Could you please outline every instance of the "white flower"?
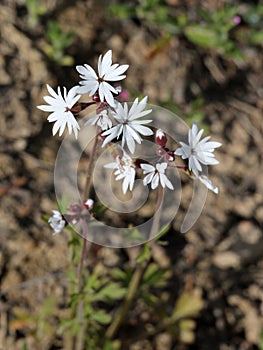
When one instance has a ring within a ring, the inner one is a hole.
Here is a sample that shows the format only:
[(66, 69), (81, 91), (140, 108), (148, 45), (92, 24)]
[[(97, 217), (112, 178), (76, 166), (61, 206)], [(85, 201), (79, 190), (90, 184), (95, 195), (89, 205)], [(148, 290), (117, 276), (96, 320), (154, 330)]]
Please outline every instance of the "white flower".
[(118, 156), (116, 158), (116, 162), (110, 163), (105, 165), (104, 167), (106, 168), (117, 169), (114, 173), (116, 181), (121, 180), (123, 180), (122, 186), (122, 190), (125, 195), (129, 187), (130, 192), (131, 191), (132, 191), (134, 183), (135, 175), (136, 175), (135, 166), (133, 163), (132, 158), (128, 156), (126, 152), (123, 151), (123, 155), (122, 157)]
[(218, 194), (219, 190), (217, 186), (206, 176), (204, 175), (200, 175), (198, 178), (208, 189), (212, 191), (216, 194)]
[(117, 120), (118, 124), (110, 129), (101, 134), (103, 136), (107, 136), (103, 142), (102, 147), (103, 147), (115, 138), (119, 139), (122, 134), (122, 146), (123, 148), (126, 142), (128, 148), (131, 153), (134, 153), (135, 149), (135, 141), (140, 144), (142, 140), (139, 134), (146, 136), (152, 135), (153, 133), (151, 129), (142, 125), (143, 124), (149, 124), (152, 120), (137, 120), (140, 118), (150, 113), (153, 110), (147, 110), (143, 111), (146, 106), (147, 102), (147, 97), (144, 97), (139, 103), (137, 97), (131, 107), (129, 111), (128, 106), (126, 102), (122, 105), (121, 103), (117, 103), (117, 107), (115, 109), (112, 113), (113, 117)]
[(37, 106), (40, 110), (47, 112), (52, 112), (47, 119), (50, 122), (55, 122), (52, 132), (53, 132), (53, 136), (59, 131), (59, 135), (60, 137), (63, 133), (67, 125), (68, 129), (70, 135), (73, 129), (76, 139), (78, 135), (78, 130), (80, 129), (79, 125), (70, 109), (74, 106), (81, 96), (76, 94), (77, 92), (78, 86), (71, 88), (68, 93), (65, 87), (63, 97), (59, 86), (57, 90), (57, 94), (47, 83), (47, 89), (51, 96), (44, 96), (44, 100), (49, 104)]
[(107, 113), (107, 110), (102, 110), (99, 114), (92, 118), (88, 120), (85, 124), (86, 125), (97, 125), (102, 129), (100, 130), (104, 131), (112, 127), (112, 122), (109, 117)]
[(52, 210), (53, 212), (53, 216), (49, 218), (48, 222), (52, 228), (54, 230), (53, 235), (55, 235), (61, 232), (64, 227), (66, 223), (62, 216), (60, 212), (56, 210)]
[(173, 191), (174, 187), (165, 174), (165, 171), (167, 167), (167, 163), (157, 163), (155, 167), (149, 164), (141, 164), (140, 166), (144, 171), (142, 173), (147, 174), (143, 180), (143, 184), (146, 186), (147, 184), (151, 183), (151, 188), (155, 190), (158, 186), (160, 181), (160, 183), (163, 188), (167, 187)]
[(109, 82), (118, 81), (122, 80), (127, 76), (122, 74), (128, 69), (129, 65), (112, 64), (112, 52), (110, 49), (104, 56), (100, 55), (98, 61), (98, 76), (90, 65), (78, 66), (76, 68), (81, 77), (80, 86), (78, 92), (82, 94), (88, 92), (91, 97), (98, 91), (101, 102), (107, 101), (108, 104), (113, 107), (115, 104), (113, 94), (118, 94), (118, 90), (108, 83)]
[(189, 170), (193, 172), (197, 178), (202, 170), (201, 164), (208, 165), (213, 164), (217, 164), (219, 163), (214, 157), (213, 153), (214, 149), (221, 146), (221, 143), (217, 142), (208, 142), (210, 136), (206, 137), (200, 141), (200, 139), (204, 131), (202, 128), (198, 133), (198, 127), (194, 122), (191, 130), (190, 128), (188, 134), (188, 139), (189, 145), (185, 144), (184, 142), (180, 142), (182, 147), (178, 149), (173, 153), (176, 155), (181, 156), (182, 159), (188, 159), (188, 166)]

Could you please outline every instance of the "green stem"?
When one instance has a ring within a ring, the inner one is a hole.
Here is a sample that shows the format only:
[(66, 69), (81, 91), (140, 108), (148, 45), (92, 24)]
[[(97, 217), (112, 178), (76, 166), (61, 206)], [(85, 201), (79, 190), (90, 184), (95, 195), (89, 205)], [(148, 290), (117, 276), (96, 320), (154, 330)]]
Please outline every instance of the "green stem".
[[(129, 310), (138, 290), (141, 281), (143, 277), (145, 271), (148, 265), (149, 259), (146, 263), (142, 264), (137, 264), (135, 269), (126, 294), (123, 303), (117, 313), (113, 321), (107, 330), (105, 337), (107, 339), (112, 339), (116, 334), (120, 326), (123, 322)], [(159, 227), (161, 214), (161, 210), (163, 195), (163, 188), (159, 187), (157, 203), (156, 208), (157, 212), (154, 217), (150, 234), (150, 240), (154, 234), (159, 231)]]
[(144, 273), (146, 266), (140, 265), (138, 265), (135, 270), (131, 280), (123, 303), (117, 313), (113, 321), (109, 327), (106, 333), (106, 339), (112, 339), (115, 335), (126, 316), (130, 308), (137, 291), (138, 291), (139, 284)]

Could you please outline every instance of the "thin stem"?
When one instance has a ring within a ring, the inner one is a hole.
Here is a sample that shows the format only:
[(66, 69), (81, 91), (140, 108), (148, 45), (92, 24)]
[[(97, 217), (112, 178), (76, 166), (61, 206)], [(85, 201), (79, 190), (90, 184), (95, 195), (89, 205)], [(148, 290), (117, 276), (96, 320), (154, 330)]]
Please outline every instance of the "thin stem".
[(87, 242), (88, 242), (86, 238), (84, 237), (83, 236), (82, 244), (82, 248), (80, 260), (78, 267), (77, 275), (78, 287), (78, 294), (81, 291), (82, 287), (82, 275), (84, 263), (86, 255), (87, 249)]
[(106, 339), (112, 339), (115, 335), (119, 328), (122, 322), (125, 318), (130, 308), (137, 291), (139, 286), (139, 284), (144, 273), (146, 266), (141, 265), (137, 265), (131, 280), (125, 297), (123, 303), (118, 311), (118, 312), (113, 321), (109, 327), (106, 333)]
[[(142, 264), (137, 264), (132, 277), (126, 294), (123, 303), (117, 313), (113, 321), (107, 330), (105, 337), (107, 339), (112, 339), (115, 335), (126, 316), (129, 310), (137, 292), (141, 281), (145, 271), (148, 265), (149, 259), (146, 263)], [(161, 213), (161, 208), (163, 196), (163, 188), (159, 186), (158, 192), (158, 196), (157, 203), (156, 207), (157, 211), (156, 215), (154, 217), (151, 229), (150, 236), (150, 240), (155, 233), (155, 232), (159, 230), (160, 221)]]
[[(78, 264), (77, 277), (77, 293), (80, 294), (83, 287), (83, 271), (84, 263), (87, 251), (88, 243), (87, 238), (86, 240), (87, 234), (87, 223), (84, 217), (84, 219), (80, 220), (82, 221), (82, 235), (83, 233), (82, 247), (79, 265)], [(85, 327), (81, 323), (83, 319), (83, 312), (84, 304), (83, 300), (80, 300), (77, 307), (77, 318), (80, 325), (81, 325), (78, 334), (73, 337), (73, 344), (72, 349), (75, 350), (81, 350), (83, 349), (84, 341)]]
[(91, 181), (92, 171), (93, 171), (96, 154), (98, 143), (98, 141), (100, 133), (96, 132), (96, 134), (92, 150), (91, 152), (89, 164), (87, 172), (86, 182), (84, 190), (84, 200), (88, 198), (90, 191), (91, 185)]
[[(88, 243), (87, 239), (88, 233), (88, 229), (86, 221), (84, 217), (81, 221), (82, 223), (82, 238), (83, 236), (82, 245), (82, 250), (77, 272), (77, 293), (80, 294), (82, 290), (83, 286), (83, 271), (84, 263), (87, 251)], [(82, 350), (84, 345), (84, 341), (85, 329), (84, 325), (81, 325), (83, 318), (83, 312), (84, 304), (83, 300), (80, 300), (77, 307), (77, 318), (79, 323), (81, 326), (78, 334), (73, 337), (72, 350)], [(96, 154), (98, 143), (99, 132), (96, 134), (90, 157), (89, 165), (88, 167), (86, 181), (84, 191), (84, 200), (88, 198), (90, 193), (91, 186), (92, 172), (94, 165)]]
[(164, 189), (160, 186), (158, 188), (158, 196), (156, 206), (155, 216), (154, 214), (152, 225), (150, 234), (149, 239), (152, 239), (154, 236), (159, 230), (161, 214), (162, 205)]
[(185, 170), (185, 171), (188, 170), (188, 167), (184, 165), (169, 165), (169, 168), (175, 168)]

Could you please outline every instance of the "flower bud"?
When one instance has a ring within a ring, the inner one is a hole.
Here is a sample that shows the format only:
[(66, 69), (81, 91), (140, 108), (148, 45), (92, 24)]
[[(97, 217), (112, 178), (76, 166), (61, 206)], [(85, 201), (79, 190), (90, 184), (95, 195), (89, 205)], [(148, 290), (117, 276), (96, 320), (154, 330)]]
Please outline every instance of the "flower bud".
[(159, 128), (156, 132), (155, 139), (156, 139), (156, 143), (161, 147), (165, 147), (165, 146), (167, 142), (167, 138), (165, 133), (160, 129)]
[(94, 204), (94, 201), (91, 199), (87, 199), (87, 200), (83, 202), (84, 207), (88, 210), (92, 209)]
[(92, 96), (92, 100), (97, 103), (101, 102), (100, 99), (100, 97), (98, 93), (97, 92)]

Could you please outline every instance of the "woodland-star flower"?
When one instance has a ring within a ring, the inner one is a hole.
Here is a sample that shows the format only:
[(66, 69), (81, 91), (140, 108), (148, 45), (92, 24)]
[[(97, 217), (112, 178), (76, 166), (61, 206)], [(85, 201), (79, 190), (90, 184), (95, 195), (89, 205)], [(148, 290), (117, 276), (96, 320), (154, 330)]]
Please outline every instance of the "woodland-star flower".
[(100, 130), (104, 131), (112, 127), (112, 122), (108, 115), (107, 110), (102, 110), (99, 114), (94, 117), (89, 119), (85, 124), (86, 125), (97, 125), (102, 129)]
[(88, 92), (91, 97), (98, 91), (101, 103), (102, 102), (106, 101), (110, 106), (114, 107), (115, 103), (114, 99), (113, 94), (118, 94), (118, 90), (112, 86), (109, 82), (119, 81), (124, 79), (127, 76), (122, 74), (128, 69), (129, 65), (112, 64), (112, 52), (110, 49), (104, 56), (100, 55), (98, 61), (98, 75), (91, 66), (87, 64), (76, 66), (76, 68), (82, 80), (80, 82), (81, 88), (80, 86), (77, 92), (83, 94)]
[(64, 227), (66, 223), (66, 222), (63, 218), (60, 212), (56, 210), (52, 210), (53, 214), (53, 216), (49, 218), (48, 222), (52, 228), (54, 230), (53, 235), (55, 235), (61, 232)]
[(172, 184), (165, 174), (165, 170), (167, 169), (167, 163), (157, 163), (155, 167), (149, 164), (141, 164), (140, 166), (143, 170), (143, 174), (148, 174), (144, 177), (143, 182), (143, 183), (146, 187), (147, 184), (151, 183), (151, 187), (152, 189), (156, 189), (160, 183), (163, 188), (167, 187), (172, 190), (174, 189), (173, 185)]
[(180, 142), (182, 147), (178, 148), (174, 153), (176, 155), (181, 156), (182, 159), (188, 159), (188, 166), (189, 170), (193, 172), (196, 177), (198, 177), (200, 172), (202, 172), (202, 164), (207, 165), (217, 164), (219, 163), (214, 157), (213, 153), (214, 149), (221, 146), (221, 143), (208, 141), (210, 138), (210, 136), (206, 137), (200, 141), (200, 139), (204, 131), (202, 128), (199, 132), (196, 123), (193, 123), (192, 129), (189, 129), (188, 136), (188, 140), (189, 144), (183, 143), (185, 142)]
[(118, 156), (116, 158), (116, 162), (114, 162), (104, 165), (105, 168), (117, 169), (114, 173), (116, 181), (121, 180), (123, 180), (122, 186), (122, 190), (125, 195), (129, 187), (130, 192), (131, 191), (132, 191), (134, 183), (135, 175), (136, 175), (135, 166), (133, 162), (131, 157), (125, 152), (123, 150), (123, 155), (122, 157)]
[(112, 114), (118, 124), (107, 130), (101, 135), (106, 137), (101, 147), (103, 147), (115, 138), (119, 139), (122, 134), (122, 148), (126, 143), (130, 152), (134, 154), (135, 148), (135, 141), (140, 144), (142, 141), (140, 134), (146, 136), (152, 135), (153, 133), (151, 129), (147, 127), (142, 125), (152, 122), (152, 120), (137, 120), (152, 112), (152, 110), (144, 110), (146, 106), (147, 102), (147, 95), (139, 103), (137, 97), (129, 110), (128, 105), (126, 102), (122, 104), (117, 102), (117, 107), (113, 110)]
[(79, 125), (75, 118), (73, 114), (70, 110), (74, 106), (81, 96), (76, 94), (77, 92), (78, 86), (71, 88), (68, 93), (64, 86), (64, 90), (63, 97), (59, 86), (57, 90), (57, 94), (47, 83), (47, 89), (51, 96), (44, 96), (44, 100), (46, 101), (48, 105), (41, 105), (36, 107), (43, 111), (47, 112), (51, 112), (47, 119), (50, 122), (55, 122), (52, 132), (53, 136), (59, 131), (59, 135), (60, 137), (63, 133), (67, 125), (68, 129), (70, 135), (73, 129), (76, 138), (77, 140), (78, 135)]

